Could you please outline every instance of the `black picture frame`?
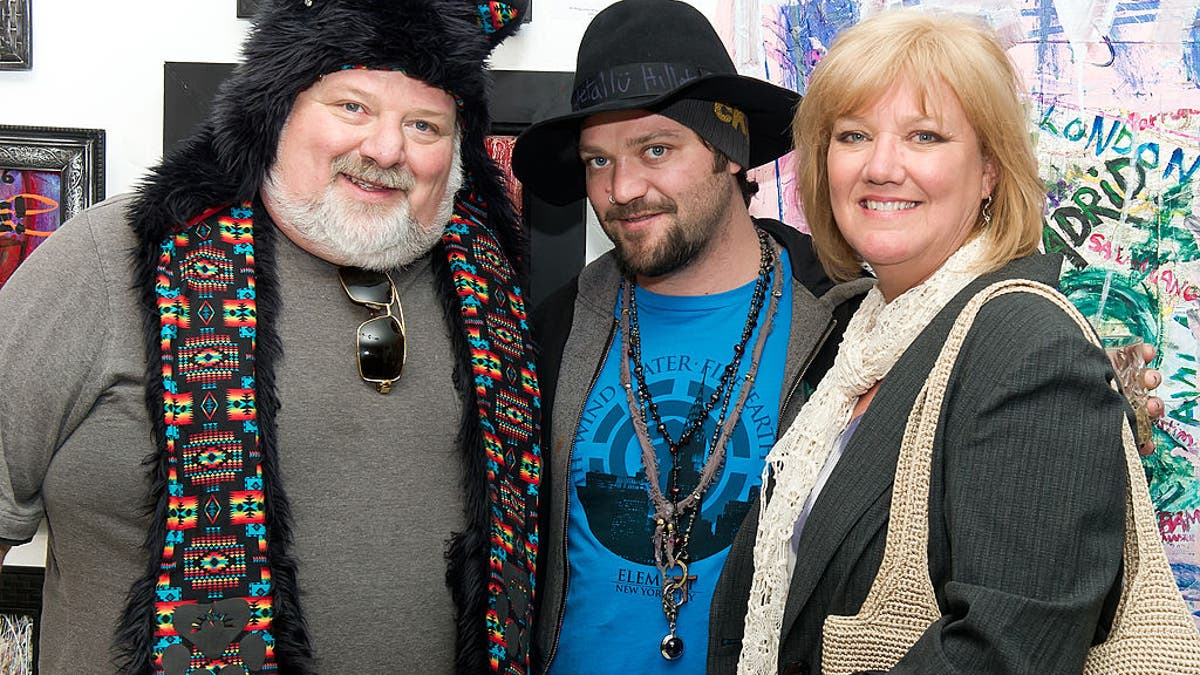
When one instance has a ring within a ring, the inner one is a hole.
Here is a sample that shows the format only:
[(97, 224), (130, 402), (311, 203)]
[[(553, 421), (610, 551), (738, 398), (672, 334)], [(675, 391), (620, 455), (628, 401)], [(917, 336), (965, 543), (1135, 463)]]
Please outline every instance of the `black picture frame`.
[[(523, 190), (522, 216), (530, 231), (530, 278), (529, 303), (534, 307), (577, 274), (586, 262), (586, 200), (579, 200), (565, 206), (555, 206), (540, 199), (527, 190)], [(491, 98), (492, 134), (517, 136), (533, 122), (568, 112), (574, 77), (573, 72), (557, 72), (502, 70), (493, 72), (496, 85), (493, 89)]]
[(5, 672), (17, 675), (36, 675), (39, 652), (40, 624), (44, 568), (6, 565), (0, 575), (0, 654), (13, 657), (15, 662), (8, 662)]
[(31, 70), (32, 62), (31, 35), (32, 37), (30, 6), (31, 0), (0, 0), (0, 70)]
[(56, 171), (62, 173), (61, 221), (65, 222), (89, 206), (104, 199), (104, 154), (105, 132), (101, 129), (38, 127), (0, 125), (0, 171), (10, 169)]
[(0, 287), (4, 284), (21, 262), (61, 225), (104, 197), (104, 130), (0, 125)]
[[(523, 191), (522, 213), (530, 233), (530, 271), (529, 306), (533, 307), (577, 274), (584, 264), (586, 255), (586, 199), (564, 206), (553, 206)], [(571, 72), (500, 70), (493, 72), (495, 83), (491, 98), (492, 134), (515, 136), (535, 121), (568, 111), (574, 76)], [(223, 80), (232, 72), (233, 63), (165, 62), (164, 67), (164, 111), (163, 142), (164, 154), (193, 132), (207, 117), (211, 101)]]
[(253, 16), (258, 6), (258, 0), (237, 0), (236, 9), (236, 14), (237, 18), (249, 18)]

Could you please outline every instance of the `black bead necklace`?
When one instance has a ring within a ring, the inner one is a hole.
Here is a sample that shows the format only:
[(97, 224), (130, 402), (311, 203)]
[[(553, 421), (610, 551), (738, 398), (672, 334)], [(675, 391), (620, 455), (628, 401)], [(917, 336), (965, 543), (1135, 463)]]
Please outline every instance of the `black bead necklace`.
[(721, 419), (725, 414), (728, 406), (731, 389), (729, 385), (738, 371), (747, 346), (756, 326), (765, 298), (774, 256), (766, 235), (762, 230), (757, 230), (760, 247), (760, 267), (750, 305), (739, 342), (734, 345), (732, 359), (725, 367), (717, 384), (705, 402), (703, 385), (699, 388), (696, 400), (690, 409), (678, 439), (672, 439), (653, 399), (646, 380), (642, 360), (636, 294), (630, 293), (628, 297), (629, 315), (629, 347), (626, 355), (633, 363), (639, 401), (639, 413), (645, 421), (647, 410), (660, 436), (667, 442), (673, 461), (670, 492), (672, 499), (677, 499), (681, 490), (677, 483), (679, 450), (689, 445), (695, 432), (702, 428), (718, 401), (722, 402)]
[[(654, 553), (662, 584), (662, 608), (669, 625), (669, 633), (660, 641), (660, 653), (665, 659), (674, 660), (682, 656), (684, 644), (675, 631), (679, 609), (687, 600), (688, 568), (690, 535), (704, 495), (721, 471), (725, 456), (725, 448), (752, 384), (782, 291), (782, 281), (778, 257), (766, 234), (756, 229), (760, 247), (760, 268), (742, 333), (715, 389), (706, 398), (701, 385), (677, 439), (672, 439), (659, 413), (646, 381), (642, 360), (636, 297), (631, 283), (622, 280), (622, 349), (621, 381), (625, 390), (636, 434), (642, 449), (647, 484), (655, 511)], [(680, 499), (682, 489), (679, 484), (681, 450), (692, 442), (694, 436), (718, 405), (719, 409), (708, 456), (705, 460), (698, 483), (684, 499)], [(768, 283), (772, 286), (767, 314), (752, 351), (750, 364), (736, 404), (731, 406), (734, 381), (766, 300)], [(649, 435), (650, 421), (668, 446), (672, 461), (666, 496), (659, 485), (658, 459)]]

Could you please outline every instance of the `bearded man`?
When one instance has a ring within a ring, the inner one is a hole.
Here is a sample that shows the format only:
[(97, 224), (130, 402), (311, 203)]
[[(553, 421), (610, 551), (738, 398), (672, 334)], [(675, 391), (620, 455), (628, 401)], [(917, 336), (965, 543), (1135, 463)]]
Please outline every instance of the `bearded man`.
[(201, 129), (153, 170), (137, 194), (110, 199), (69, 221), (19, 269), (0, 293), (0, 537), (5, 547), (28, 541), (44, 517), (50, 532), (39, 672), (222, 673), (525, 672), (528, 662), (537, 526), (539, 398), (523, 304), (523, 239), (499, 173), (483, 146), (488, 127), (486, 57), (520, 22), (523, 5), (455, 0), (273, 0), (261, 8), (239, 64)]
[(570, 113), (540, 121), (521, 134), (514, 148), (513, 169), (526, 188), (552, 204), (587, 198), (615, 249), (594, 261), (534, 313), (544, 387), (547, 457), (536, 648), (536, 673), (666, 673), (704, 671), (714, 594), (732, 540), (759, 495), (763, 459), (832, 361), (842, 329), (871, 282), (864, 279), (834, 286), (821, 269), (807, 235), (774, 220), (752, 218), (747, 205), (756, 188), (745, 173), (788, 152), (790, 121), (797, 93), (738, 73), (715, 30), (699, 10), (679, 0), (619, 0), (596, 15), (581, 39)]

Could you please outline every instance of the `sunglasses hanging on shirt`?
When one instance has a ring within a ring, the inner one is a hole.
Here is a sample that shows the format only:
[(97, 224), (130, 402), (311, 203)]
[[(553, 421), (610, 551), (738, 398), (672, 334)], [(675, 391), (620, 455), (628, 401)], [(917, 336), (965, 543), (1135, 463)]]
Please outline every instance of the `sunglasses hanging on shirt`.
[[(344, 290), (351, 301), (367, 308), (370, 317), (359, 325), (356, 338), (359, 375), (363, 381), (374, 385), (381, 394), (388, 394), (401, 375), (406, 361), (406, 330), (402, 310), (394, 283), (387, 273), (352, 267), (342, 267), (337, 271)], [(397, 311), (392, 313), (393, 304)]]

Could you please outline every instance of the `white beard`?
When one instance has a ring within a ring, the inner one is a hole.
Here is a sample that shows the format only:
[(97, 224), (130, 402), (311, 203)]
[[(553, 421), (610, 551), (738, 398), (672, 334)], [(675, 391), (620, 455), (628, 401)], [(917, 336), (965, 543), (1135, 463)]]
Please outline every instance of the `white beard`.
[[(332, 181), (323, 194), (312, 199), (302, 199), (286, 193), (277, 174), (277, 165), (272, 167), (262, 188), (265, 201), (271, 205), (274, 218), (285, 223), (320, 256), (336, 263), (383, 271), (406, 265), (427, 254), (439, 240), (452, 214), (456, 195), (465, 180), (460, 151), (460, 134), (455, 134), (452, 162), (445, 192), (432, 223), (420, 223), (413, 217), (408, 200), (394, 206), (370, 204), (343, 198), (335, 192)], [(414, 179), (407, 169), (384, 170), (343, 156), (334, 160), (333, 177), (343, 172), (337, 166), (352, 167), (351, 173), (398, 189), (411, 189)]]

